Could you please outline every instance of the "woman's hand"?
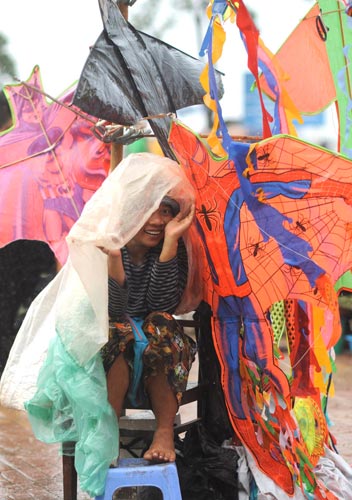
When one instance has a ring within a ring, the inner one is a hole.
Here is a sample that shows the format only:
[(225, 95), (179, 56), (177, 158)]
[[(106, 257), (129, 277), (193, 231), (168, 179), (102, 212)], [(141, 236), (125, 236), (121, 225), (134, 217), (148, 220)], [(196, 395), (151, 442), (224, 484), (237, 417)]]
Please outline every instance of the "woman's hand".
[(185, 217), (180, 213), (178, 214), (166, 224), (164, 231), (164, 241), (162, 251), (159, 257), (159, 262), (166, 262), (170, 260), (176, 256), (177, 252), (178, 245), (178, 241), (190, 227), (193, 221), (195, 213), (195, 205), (193, 202), (188, 213)]
[(115, 249), (109, 250), (103, 247), (97, 247), (108, 256), (108, 273), (109, 277), (113, 278), (120, 286), (124, 286), (125, 280), (125, 273), (122, 258), (121, 249)]
[(120, 258), (121, 256), (121, 249), (115, 249), (109, 250), (104, 247), (99, 247), (101, 246), (97, 247), (104, 253), (110, 257), (113, 258)]
[(164, 239), (176, 240), (177, 241), (188, 229), (191, 225), (194, 218), (195, 210), (195, 205), (193, 202), (186, 216), (182, 216), (179, 212), (174, 218), (169, 221), (165, 227), (164, 234), (165, 234)]

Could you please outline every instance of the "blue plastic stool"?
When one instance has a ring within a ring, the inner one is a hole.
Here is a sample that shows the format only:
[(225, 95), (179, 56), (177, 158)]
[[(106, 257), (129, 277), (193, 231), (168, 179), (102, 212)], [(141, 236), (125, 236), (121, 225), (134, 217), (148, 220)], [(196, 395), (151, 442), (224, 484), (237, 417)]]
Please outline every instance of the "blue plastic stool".
[(164, 500), (182, 500), (177, 470), (175, 463), (150, 464), (151, 462), (138, 458), (120, 458), (117, 467), (109, 469), (105, 485), (105, 490), (104, 494), (96, 497), (95, 500), (111, 500), (115, 491), (121, 488), (127, 487), (148, 486), (153, 486), (159, 488), (162, 492)]

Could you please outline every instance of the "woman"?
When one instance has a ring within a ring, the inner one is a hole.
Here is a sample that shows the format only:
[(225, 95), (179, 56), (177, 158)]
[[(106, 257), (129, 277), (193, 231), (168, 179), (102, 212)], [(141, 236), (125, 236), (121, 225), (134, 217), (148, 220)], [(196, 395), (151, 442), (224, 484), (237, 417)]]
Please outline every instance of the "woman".
[[(134, 406), (140, 405), (148, 397), (156, 418), (156, 429), (152, 444), (143, 457), (148, 460), (175, 461), (173, 429), (174, 420), (182, 394), (186, 387), (188, 376), (196, 349), (194, 341), (185, 335), (171, 315), (176, 310), (186, 286), (188, 270), (187, 254), (182, 237), (191, 225), (194, 215), (194, 205), (192, 204), (187, 215), (183, 215), (176, 200), (165, 195), (160, 205), (134, 237), (120, 250), (105, 251), (108, 255), (109, 283), (109, 314), (111, 322), (109, 342), (103, 347), (102, 352), (107, 378), (108, 398), (118, 417), (121, 416), (126, 394)], [(131, 324), (136, 323), (126, 315), (144, 320), (142, 330), (149, 341), (141, 360), (135, 360), (134, 336)], [(137, 363), (143, 363), (143, 370), (140, 370), (142, 380), (133, 384), (138, 368)]]
[[(201, 299), (200, 282), (196, 264), (200, 261), (194, 254), (196, 246), (192, 244), (194, 191), (179, 165), (170, 159), (147, 153), (131, 154), (109, 175), (87, 203), (68, 236), (69, 258), (58, 274), (33, 302), (17, 335), (0, 382), (0, 402), (5, 406), (22, 409), (24, 404), (36, 437), (46, 443), (76, 441), (75, 466), (80, 479), (81, 488), (93, 497), (102, 493), (108, 468), (119, 452), (118, 423), (116, 419), (130, 375), (128, 366), (132, 359), (127, 352), (132, 343), (127, 341), (124, 356), (111, 349), (115, 331), (119, 331), (120, 313), (116, 314), (110, 311), (113, 324), (112, 336), (109, 341), (109, 317), (108, 270), (117, 283), (123, 283), (123, 270), (129, 282), (129, 271), (123, 256), (130, 251), (137, 267), (141, 255), (158, 254), (161, 266), (168, 266), (174, 258), (179, 258), (183, 239), (187, 255), (187, 283), (183, 290), (185, 276), (180, 282), (175, 301), (158, 309), (163, 312), (157, 320), (164, 320), (165, 311), (179, 314), (194, 310)], [(175, 383), (170, 385), (166, 382), (165, 367), (168, 372), (167, 381), (175, 363), (173, 358), (147, 366), (136, 394), (137, 398), (144, 397), (144, 386), (158, 420), (158, 431), (146, 458), (166, 460), (175, 459), (170, 429), (177, 406), (176, 394), (183, 390), (182, 377), (175, 377)], [(174, 218), (161, 203), (167, 195), (180, 206), (180, 212)], [(190, 348), (181, 354), (191, 361), (193, 355), (191, 343), (172, 325), (168, 330), (175, 337), (189, 344)], [(135, 314), (144, 315), (157, 310), (151, 305), (137, 310), (129, 309), (131, 320), (135, 322)], [(158, 353), (152, 340), (146, 348), (144, 361)], [(169, 401), (154, 397), (154, 393), (165, 389)], [(144, 328), (148, 337), (153, 324), (147, 316)], [(114, 307), (110, 284), (110, 307)], [(114, 391), (123, 386), (120, 396)], [(155, 226), (154, 217), (161, 218)], [(130, 374), (136, 373), (134, 364)]]

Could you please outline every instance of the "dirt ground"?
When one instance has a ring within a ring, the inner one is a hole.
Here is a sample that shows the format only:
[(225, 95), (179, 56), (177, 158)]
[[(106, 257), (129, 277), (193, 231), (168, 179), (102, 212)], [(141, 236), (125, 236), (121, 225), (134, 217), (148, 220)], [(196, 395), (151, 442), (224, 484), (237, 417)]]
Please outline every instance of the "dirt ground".
[(330, 431), (335, 437), (337, 442), (336, 444), (337, 450), (345, 459), (352, 466), (352, 352), (348, 351), (337, 355), (336, 362), (337, 372), (334, 377), (335, 391), (335, 395), (328, 400), (328, 413), (331, 423)]

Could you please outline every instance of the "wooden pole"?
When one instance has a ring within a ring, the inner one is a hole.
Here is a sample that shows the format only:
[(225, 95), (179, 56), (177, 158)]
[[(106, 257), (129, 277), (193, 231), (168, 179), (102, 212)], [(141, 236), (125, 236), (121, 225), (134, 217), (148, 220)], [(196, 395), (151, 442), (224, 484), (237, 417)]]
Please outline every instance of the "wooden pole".
[(119, 8), (123, 16), (127, 21), (128, 19), (128, 5), (123, 4), (119, 4)]
[[(111, 148), (110, 170), (111, 171), (122, 161), (123, 157), (123, 145), (121, 144), (112, 143)], [(128, 19), (128, 5), (123, 4), (119, 4), (119, 8), (123, 16), (127, 21)]]

